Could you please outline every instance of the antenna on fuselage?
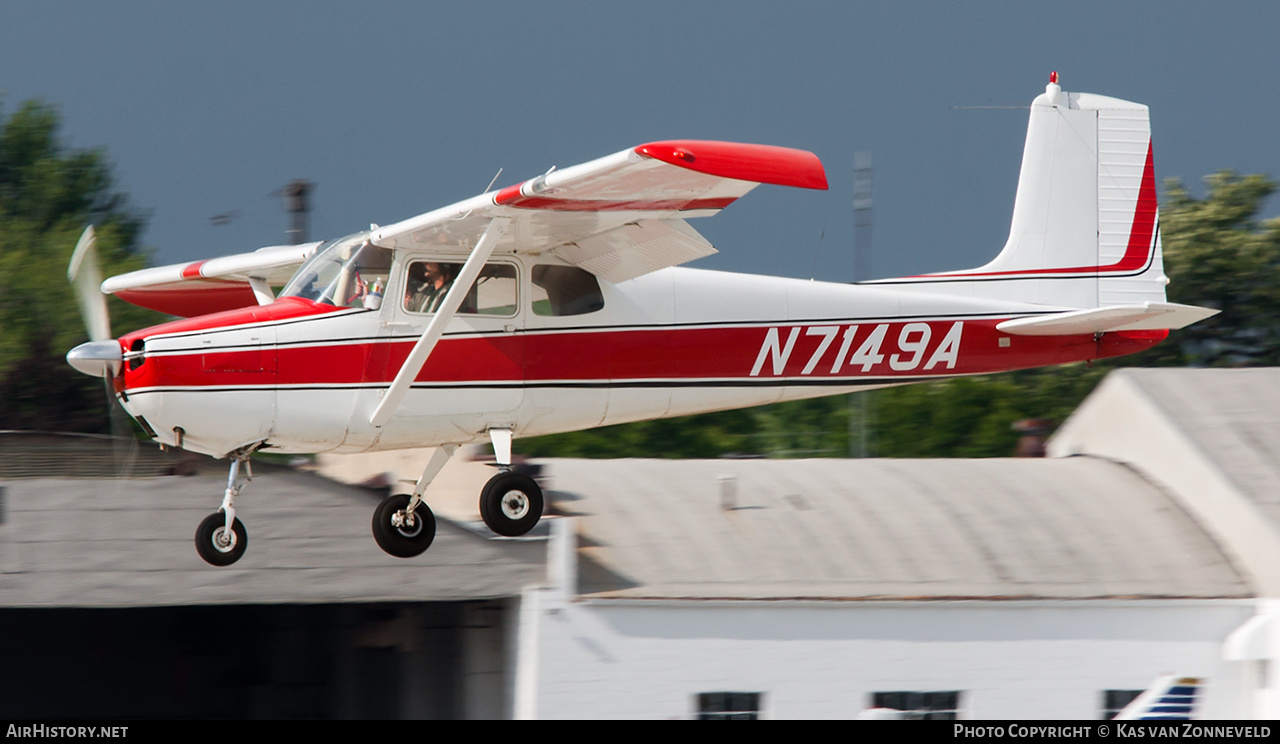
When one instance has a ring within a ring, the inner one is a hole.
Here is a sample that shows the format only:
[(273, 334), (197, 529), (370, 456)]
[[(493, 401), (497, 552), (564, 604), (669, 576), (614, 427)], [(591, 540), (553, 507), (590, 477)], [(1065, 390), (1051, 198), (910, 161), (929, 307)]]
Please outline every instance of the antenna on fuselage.
[(494, 184), (500, 176), (504, 168), (500, 167), (496, 173), (482, 193), (488, 193), (492, 188)]

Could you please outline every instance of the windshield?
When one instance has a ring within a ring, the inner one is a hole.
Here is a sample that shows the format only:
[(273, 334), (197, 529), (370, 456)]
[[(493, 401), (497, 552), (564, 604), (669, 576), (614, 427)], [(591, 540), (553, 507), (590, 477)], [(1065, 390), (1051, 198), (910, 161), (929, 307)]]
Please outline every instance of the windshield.
[(322, 244), (311, 258), (304, 263), (281, 293), (281, 297), (291, 296), (339, 306), (370, 306), (363, 299), (373, 291), (380, 296), (385, 288), (393, 257), (393, 250), (372, 246), (368, 241), (369, 233), (363, 232)]

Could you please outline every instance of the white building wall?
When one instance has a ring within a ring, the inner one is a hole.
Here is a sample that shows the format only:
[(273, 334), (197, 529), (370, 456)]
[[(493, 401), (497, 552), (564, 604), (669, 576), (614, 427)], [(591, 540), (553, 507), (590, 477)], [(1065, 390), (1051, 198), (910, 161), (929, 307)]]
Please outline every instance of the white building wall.
[(855, 718), (877, 691), (960, 691), (964, 719), (1099, 719), (1103, 689), (1144, 689), (1162, 672), (1202, 677), (1208, 680), (1202, 718), (1243, 718), (1249, 715), (1243, 665), (1223, 659), (1223, 641), (1254, 614), (1251, 600), (1025, 601), (993, 602), (823, 602), (591, 601), (564, 604), (549, 590), (531, 590), (527, 595), (521, 635), (536, 637), (536, 650), (526, 650), (517, 712), (521, 717), (658, 719), (694, 717), (698, 692), (761, 692), (765, 718)]

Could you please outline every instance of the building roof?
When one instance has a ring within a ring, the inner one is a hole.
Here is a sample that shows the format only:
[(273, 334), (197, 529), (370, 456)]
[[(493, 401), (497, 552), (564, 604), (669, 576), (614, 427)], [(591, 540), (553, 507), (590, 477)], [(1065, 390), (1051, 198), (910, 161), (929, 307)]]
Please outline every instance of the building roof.
[(1108, 375), (1051, 438), (1046, 446), (1052, 455), (1080, 454), (1123, 461), (1166, 489), (1211, 532), (1246, 575), (1259, 596), (1280, 597), (1280, 368), (1250, 368), (1246, 369), (1122, 369)]
[(1250, 368), (1246, 369), (1129, 369), (1113, 372), (1146, 394), (1176, 428), (1217, 464), (1221, 469), (1275, 527), (1280, 528), (1280, 368)]
[[(557, 511), (580, 516), (580, 591), (589, 596), (614, 598), (787, 599), (861, 600), (865, 599), (1214, 598), (1252, 596), (1253, 589), (1204, 530), (1164, 492), (1123, 465), (1080, 456), (1060, 459), (912, 460), (552, 460), (546, 463)], [(721, 508), (726, 489), (735, 491), (730, 508)]]
[(222, 604), (468, 600), (517, 596), (525, 585), (544, 580), (546, 539), (497, 540), (437, 516), (437, 535), (430, 551), (414, 559), (397, 559), (382, 552), (372, 539), (371, 518), (380, 496), (369, 490), (339, 484), (314, 474), (255, 463), (255, 477), (236, 501), (237, 513), (247, 527), (249, 543), (245, 557), (231, 567), (214, 568), (197, 557), (193, 541), (197, 524), (220, 505), (226, 482), (226, 463), (210, 462), (195, 475), (121, 479), (16, 479), (0, 481), (0, 607), (117, 607)]

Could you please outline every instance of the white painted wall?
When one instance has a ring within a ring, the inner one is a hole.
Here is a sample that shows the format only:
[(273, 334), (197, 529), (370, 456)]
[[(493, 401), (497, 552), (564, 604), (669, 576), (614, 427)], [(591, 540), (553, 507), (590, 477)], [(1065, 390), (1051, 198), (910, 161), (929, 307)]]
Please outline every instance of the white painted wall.
[(1207, 679), (1202, 718), (1241, 718), (1249, 716), (1244, 664), (1223, 660), (1223, 641), (1255, 613), (1252, 600), (1195, 600), (956, 602), (827, 602), (593, 601), (565, 603), (551, 589), (532, 589), (524, 597), (521, 636), (536, 638), (536, 649), (523, 649), (516, 714), (536, 718), (688, 718), (694, 716), (698, 692), (733, 691), (762, 692), (766, 718), (855, 718), (876, 691), (962, 690), (963, 717), (970, 719), (1098, 719), (1104, 689), (1144, 689), (1158, 674), (1170, 672)]

